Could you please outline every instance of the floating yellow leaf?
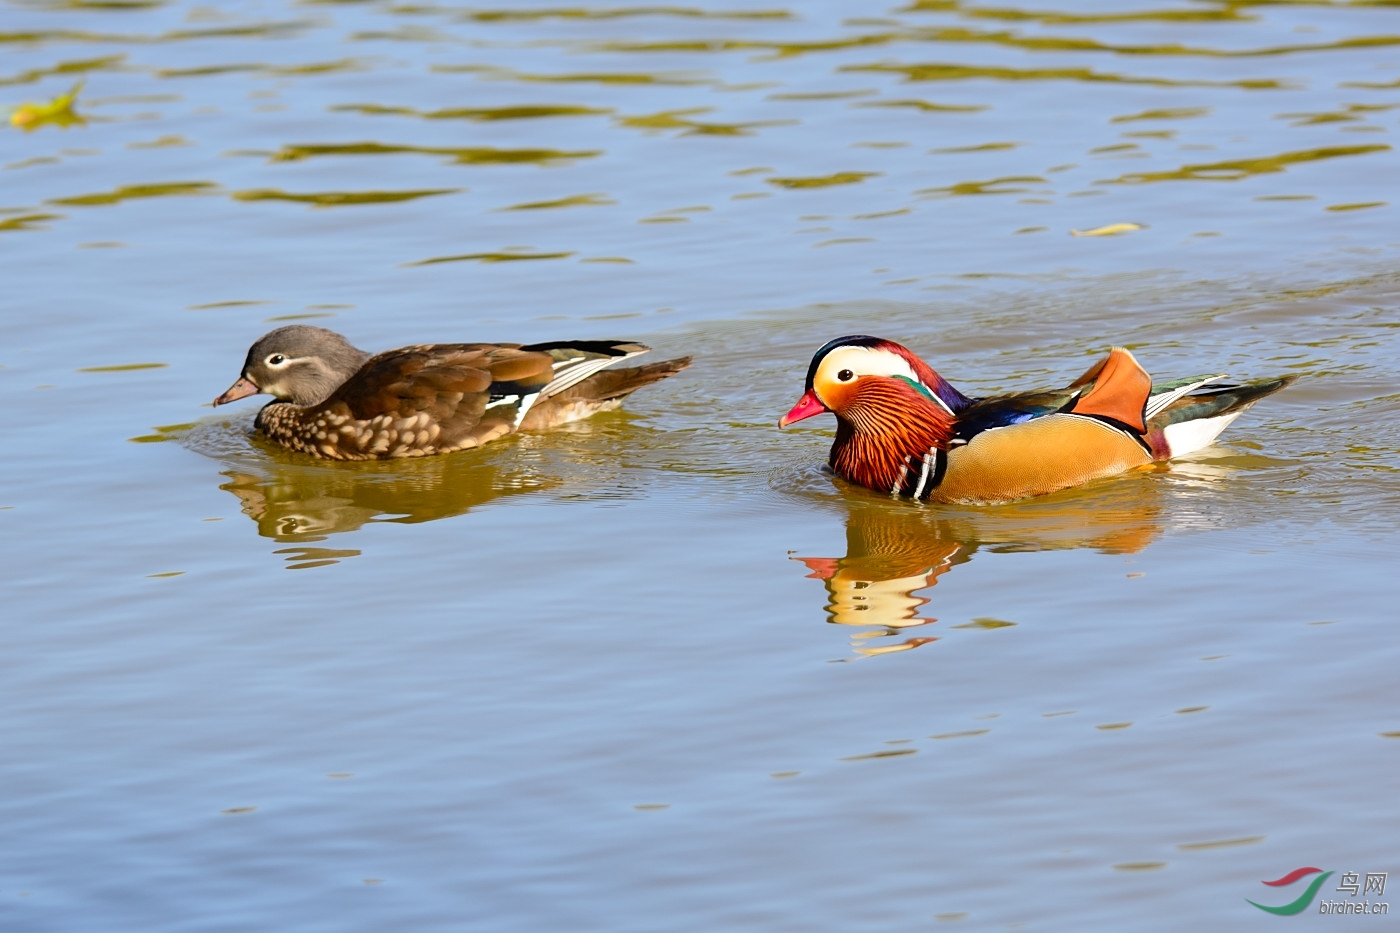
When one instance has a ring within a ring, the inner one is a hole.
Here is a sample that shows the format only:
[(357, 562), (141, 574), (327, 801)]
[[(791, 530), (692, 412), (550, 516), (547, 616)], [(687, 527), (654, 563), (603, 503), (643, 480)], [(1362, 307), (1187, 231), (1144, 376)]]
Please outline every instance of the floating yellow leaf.
[(1115, 236), (1143, 229), (1145, 225), (1133, 223), (1116, 223), (1081, 231), (1073, 228), (1070, 232), (1072, 236)]
[(85, 124), (85, 119), (72, 108), (84, 84), (80, 79), (68, 93), (40, 103), (26, 102), (15, 108), (10, 115), (10, 121), (14, 126), (30, 132), (45, 124), (64, 126)]

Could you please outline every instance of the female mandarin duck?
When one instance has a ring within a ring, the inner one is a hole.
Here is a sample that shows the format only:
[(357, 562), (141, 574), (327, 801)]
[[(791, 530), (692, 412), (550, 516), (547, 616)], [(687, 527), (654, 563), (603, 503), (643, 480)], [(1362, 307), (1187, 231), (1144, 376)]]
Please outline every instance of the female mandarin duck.
[(292, 450), (335, 460), (361, 460), (424, 456), (475, 447), (517, 431), (546, 429), (616, 407), (634, 390), (677, 373), (690, 365), (689, 356), (633, 368), (606, 369), (651, 349), (638, 343), (614, 341), (572, 341), (529, 345), (476, 343), (410, 346), (373, 355), (356, 348), (337, 333), (318, 327), (295, 325), (274, 329), (252, 345), (239, 379), (213, 402), (216, 406), (262, 392), (275, 398), (259, 412), (255, 424), (273, 441)]
[(780, 428), (826, 411), (836, 414), (838, 426), (829, 461), (834, 473), (852, 482), (893, 495), (940, 502), (989, 503), (1040, 495), (1186, 454), (1206, 446), (1234, 419), (1260, 399), (1295, 381), (1293, 376), (1242, 385), (1218, 383), (1219, 376), (1196, 377), (1155, 385), (1130, 352), (1118, 347), (1066, 388), (974, 399), (962, 394), (905, 346), (883, 339), (858, 334), (830, 341), (816, 352), (807, 374), (805, 395), (779, 422)]

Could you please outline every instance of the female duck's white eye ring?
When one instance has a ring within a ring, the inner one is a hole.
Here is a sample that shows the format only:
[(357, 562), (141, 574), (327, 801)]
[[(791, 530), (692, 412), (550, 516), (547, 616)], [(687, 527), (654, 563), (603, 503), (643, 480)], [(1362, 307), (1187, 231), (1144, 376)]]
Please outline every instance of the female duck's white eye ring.
[(274, 367), (281, 367), (286, 361), (284, 356), (280, 354), (271, 354), (266, 360), (267, 365)]
[(851, 381), (854, 377), (854, 373), (849, 369), (842, 369), (837, 374), (838, 381), (845, 382)]

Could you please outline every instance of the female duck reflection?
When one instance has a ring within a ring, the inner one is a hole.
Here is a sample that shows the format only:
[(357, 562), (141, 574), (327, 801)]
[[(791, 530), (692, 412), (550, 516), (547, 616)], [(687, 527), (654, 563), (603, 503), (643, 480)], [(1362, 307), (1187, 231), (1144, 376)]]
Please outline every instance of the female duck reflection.
[(907, 637), (899, 642), (872, 644), (871, 640), (906, 635), (910, 629), (933, 624), (938, 619), (918, 615), (929, 599), (915, 593), (935, 585), (939, 577), (956, 565), (967, 562), (979, 548), (1000, 552), (1093, 548), (1107, 554), (1136, 554), (1162, 533), (1160, 495), (1152, 483), (1140, 483), (1130, 490), (1081, 491), (989, 509), (947, 507), (933, 508), (879, 498), (847, 498), (847, 554), (843, 557), (794, 557), (813, 572), (808, 577), (824, 581), (828, 598), (826, 609), (829, 623), (865, 628), (851, 636), (855, 653), (868, 656), (908, 650), (938, 639), (930, 635)]
[(355, 531), (367, 523), (381, 521), (408, 523), (426, 522), (459, 515), (488, 502), (511, 495), (543, 489), (552, 484), (530, 472), (509, 473), (488, 462), (455, 456), (418, 459), (370, 462), (347, 469), (341, 464), (280, 460), (246, 461), (220, 474), (229, 480), (219, 486), (239, 498), (242, 512), (255, 521), (260, 535), (282, 543), (304, 545), (276, 551), (291, 563), (291, 569), (318, 566), (360, 554), (358, 550), (306, 547), (331, 535)]

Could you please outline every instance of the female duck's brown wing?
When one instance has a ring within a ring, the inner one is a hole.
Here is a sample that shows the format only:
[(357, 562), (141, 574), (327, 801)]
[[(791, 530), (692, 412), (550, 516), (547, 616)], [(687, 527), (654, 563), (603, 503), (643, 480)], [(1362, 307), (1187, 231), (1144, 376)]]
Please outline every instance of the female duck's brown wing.
[(326, 458), (355, 460), (427, 455), (475, 447), (517, 430), (551, 427), (615, 405), (630, 391), (683, 369), (689, 360), (678, 360), (604, 374), (600, 370), (649, 350), (643, 345), (622, 341), (582, 341), (524, 346), (516, 344), (463, 344), (412, 346), (373, 356), (322, 404), (304, 408), (276, 401), (263, 409), (256, 423), (270, 438), (290, 448)]
[[(518, 345), (488, 344), (458, 344), (408, 347), (379, 354), (371, 359), (322, 404), (305, 410), (303, 419), (317, 424), (317, 441), (324, 455), (352, 459), (427, 455), (478, 446), (515, 430), (522, 415), (520, 408), (547, 386), (553, 375), (553, 360), (548, 354), (521, 350)], [(337, 450), (334, 454), (323, 451), (327, 441)]]

